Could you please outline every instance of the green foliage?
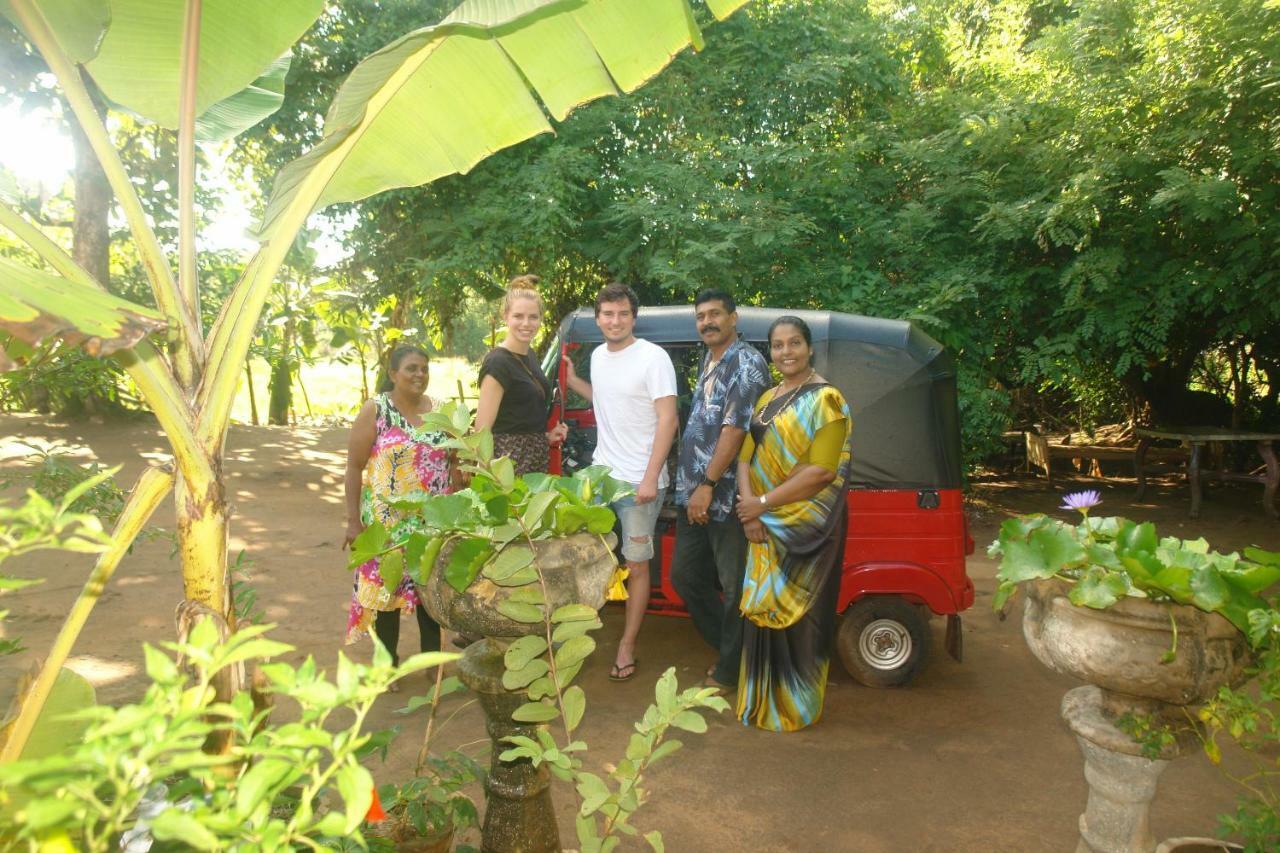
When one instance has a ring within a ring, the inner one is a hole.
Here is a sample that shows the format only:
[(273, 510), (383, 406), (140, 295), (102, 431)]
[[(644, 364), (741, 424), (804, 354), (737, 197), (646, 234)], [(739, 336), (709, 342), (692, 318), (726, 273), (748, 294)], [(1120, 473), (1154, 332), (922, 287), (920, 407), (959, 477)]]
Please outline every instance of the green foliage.
[(1276, 757), (1280, 742), (1280, 613), (1274, 608), (1258, 612), (1260, 619), (1270, 622), (1266, 647), (1259, 657), (1258, 666), (1249, 673), (1257, 678), (1253, 691), (1225, 687), (1199, 711), (1198, 717), (1205, 727), (1202, 741), (1205, 753), (1215, 764), (1219, 763), (1221, 752), (1220, 739), (1233, 741), (1244, 750), (1252, 766), (1252, 772), (1241, 777), (1231, 777), (1241, 788), (1235, 814), (1220, 816), (1219, 835), (1243, 839), (1248, 853), (1261, 853), (1280, 847), (1280, 761)]
[[(640, 831), (629, 823), (636, 810), (648, 800), (649, 790), (643, 786), (644, 774), (657, 762), (679, 750), (683, 742), (668, 736), (673, 728), (701, 734), (708, 729), (701, 711), (723, 712), (729, 704), (712, 689), (695, 687), (679, 691), (673, 668), (668, 668), (655, 685), (655, 700), (635, 725), (623, 758), (617, 761), (606, 777), (584, 770), (581, 756), (588, 747), (580, 740), (558, 745), (548, 730), (540, 728), (536, 738), (517, 736), (506, 739), (512, 746), (501, 754), (503, 760), (528, 759), (536, 765), (545, 764), (554, 776), (573, 783), (581, 800), (575, 827), (583, 853), (610, 850), (617, 846), (620, 836), (636, 836)], [(575, 686), (565, 690), (562, 701), (566, 727), (571, 733), (581, 719), (585, 701), (581, 689)], [(660, 832), (650, 832), (643, 835), (654, 850), (663, 850)], [(532, 707), (549, 707), (544, 703), (534, 703)]]
[[(74, 491), (78, 495), (69, 508), (73, 512), (95, 516), (106, 526), (114, 526), (125, 506), (126, 495), (113, 478), (118, 466), (103, 476), (106, 470), (98, 461), (82, 465), (60, 449), (45, 449), (19, 442), (20, 446), (29, 448), (31, 452), (27, 458), (32, 470), (0, 475), (0, 487), (26, 486), (51, 502), (62, 501), (66, 495)], [(139, 538), (145, 540), (151, 538), (170, 538), (172, 533), (155, 527), (143, 531)], [(84, 487), (92, 479), (92, 485)]]
[(1280, 847), (1280, 759), (1276, 758), (1280, 743), (1280, 611), (1274, 602), (1249, 614), (1252, 641), (1259, 649), (1255, 664), (1246, 673), (1247, 687), (1225, 686), (1194, 715), (1184, 709), (1186, 723), (1178, 725), (1161, 722), (1148, 715), (1125, 715), (1117, 724), (1142, 746), (1144, 755), (1153, 759), (1183, 736), (1198, 737), (1205, 755), (1214, 765), (1222, 766), (1222, 742), (1232, 742), (1241, 749), (1249, 765), (1248, 771), (1238, 775), (1223, 768), (1224, 775), (1240, 790), (1235, 813), (1221, 816), (1218, 830), (1220, 837), (1243, 841), (1247, 853), (1267, 853)]
[[(583, 688), (571, 683), (597, 646), (590, 633), (603, 626), (594, 608), (575, 602), (552, 609), (546, 598), (546, 582), (534, 553), (537, 541), (585, 532), (604, 536), (613, 528), (614, 516), (607, 504), (626, 494), (626, 486), (611, 478), (602, 466), (589, 467), (568, 478), (536, 473), (516, 478), (510, 458), (495, 456), (490, 431), (470, 432), (470, 411), (453, 401), (424, 419), (424, 425), (444, 431), (463, 468), (472, 478), (469, 489), (446, 496), (422, 495), (396, 505), (411, 512), (411, 520), (391, 531), (372, 525), (353, 543), (352, 566), (403, 550), (408, 567), (420, 581), (442, 561), (446, 580), (461, 593), (480, 575), (510, 590), (495, 608), (511, 620), (542, 627), (541, 633), (520, 637), (505, 646), (502, 684), (507, 690), (523, 693), (527, 701), (512, 712), (514, 721), (540, 725), (534, 737), (506, 737), (511, 747), (500, 754), (503, 760), (526, 758), (563, 780), (572, 782), (582, 801), (576, 826), (582, 851), (613, 850), (621, 836), (639, 834), (629, 820), (647, 798), (642, 775), (651, 764), (679, 748), (681, 742), (665, 738), (671, 727), (698, 733), (707, 730), (701, 711), (723, 712), (729, 705), (710, 688), (678, 690), (673, 668), (656, 683), (656, 700), (637, 725), (624, 757), (608, 775), (614, 787), (585, 767), (583, 757), (589, 746), (575, 735), (587, 708)], [(655, 850), (662, 850), (661, 835), (653, 831), (644, 837)], [(563, 736), (558, 740), (548, 724), (555, 724)]]
[(13, 371), (0, 374), (0, 410), (48, 412), (63, 417), (79, 417), (117, 413), (132, 407), (134, 402), (124, 382), (124, 372), (115, 362), (89, 356), (78, 350), (58, 344), (39, 347)]
[[(379, 741), (362, 727), (374, 702), (394, 679), (457, 658), (456, 654), (420, 654), (394, 668), (386, 651), (379, 648), (372, 665), (355, 664), (339, 653), (336, 677), (330, 681), (310, 657), (298, 667), (279, 662), (261, 663), (273, 694), (296, 705), (293, 722), (273, 724), (247, 691), (218, 702), (213, 686), (214, 677), (231, 666), (262, 661), (292, 651), (291, 647), (264, 637), (270, 626), (247, 627), (221, 643), (212, 622), (202, 619), (183, 643), (166, 643), (174, 658), (151, 646), (144, 647), (150, 687), (139, 702), (116, 709), (94, 705), (77, 715), (89, 723), (84, 739), (55, 755), (0, 765), (4, 797), (21, 798), (15, 813), (14, 838), (22, 843), (65, 842), (93, 852), (117, 848), (125, 832), (202, 849), (277, 849), (321, 844), (344, 837), (363, 845), (360, 827), (373, 797), (373, 779), (360, 761)], [(206, 741), (215, 736), (230, 736), (232, 747), (225, 753), (205, 752)]]
[(478, 813), (474, 802), (461, 790), (478, 779), (484, 779), (484, 771), (474, 760), (455, 750), (442, 756), (430, 756), (422, 772), (404, 784), (379, 787), (380, 799), (393, 820), (400, 821), (418, 837), (429, 838), (442, 832), (457, 831), (478, 824)]
[(1184, 540), (1173, 537), (1157, 538), (1154, 524), (1134, 522), (1120, 517), (1086, 518), (1077, 526), (1038, 514), (1005, 520), (988, 553), (1000, 561), (997, 573), (999, 584), (992, 606), (1000, 611), (1021, 582), (1054, 577), (1071, 583), (1069, 598), (1076, 605), (1104, 609), (1127, 596), (1189, 605), (1223, 615), (1256, 645), (1263, 639), (1250, 615), (1267, 606), (1260, 593), (1280, 579), (1280, 554), (1252, 548), (1241, 554), (1212, 552), (1204, 539)]
[(431, 752), (431, 745), (440, 728), (436, 724), (439, 702), (445, 696), (465, 689), (456, 675), (444, 679), (442, 670), (438, 670), (435, 685), (426, 695), (414, 697), (397, 714), (410, 714), (427, 705), (430, 710), (413, 777), (405, 783), (385, 785), (379, 788), (379, 796), (388, 816), (387, 823), (373, 826), (370, 830), (380, 838), (390, 841), (439, 838), (478, 824), (478, 815), (474, 802), (462, 791), (466, 786), (485, 777), (485, 772), (471, 757), (456, 749), (438, 755)]
[[(966, 459), (972, 462), (993, 451), (1013, 418), (1069, 417), (1086, 425), (1128, 418), (1131, 394), (1152, 399), (1184, 386), (1197, 354), (1234, 339), (1250, 345), (1255, 387), (1280, 387), (1280, 307), (1273, 298), (1278, 201), (1272, 150), (1280, 99), (1275, 73), (1280, 10), (1255, 0), (1083, 0), (1075, 3), (775, 1), (752, 4), (723, 25), (698, 61), (679, 57), (665, 74), (635, 94), (582, 107), (549, 138), (496, 154), (464, 177), (446, 177), (424, 188), (390, 192), (359, 205), (351, 238), (355, 264), (373, 280), (371, 299), (393, 296), (445, 329), (460, 321), (464, 293), (491, 299), (509, 274), (541, 273), (550, 316), (561, 317), (612, 276), (636, 283), (646, 304), (686, 302), (700, 286), (727, 286), (746, 304), (829, 308), (918, 321), (957, 355)], [(322, 19), (298, 70), (318, 92), (337, 84), (358, 44), (407, 9), (352, 2)], [(286, 148), (316, 132), (304, 113), (297, 129), (288, 102), (277, 118)], [(429, 21), (444, 11), (437, 3), (422, 13)]]
[[(448, 583), (461, 593), (481, 574), (500, 586), (524, 586), (536, 580), (531, 542), (583, 532), (604, 535), (613, 530), (614, 516), (608, 504), (625, 494), (626, 486), (610, 477), (605, 466), (591, 466), (568, 477), (539, 474), (516, 478), (509, 458), (493, 458), (492, 436), (487, 431), (468, 435), (470, 414), (466, 407), (450, 400), (441, 411), (424, 416), (424, 426), (444, 431), (451, 438), (445, 443), (463, 458), (462, 469), (472, 475), (469, 487), (449, 495), (416, 494), (391, 503), (410, 515), (391, 532), (375, 521), (352, 543), (349, 565), (353, 569), (374, 558), (381, 558), (379, 569), (385, 583), (395, 585), (407, 570), (418, 583), (425, 583), (441, 554), (446, 555), (442, 570)], [(521, 621), (541, 621), (536, 602), (505, 602), (511, 617)], [(529, 545), (511, 544), (523, 538)]]
[[(76, 511), (76, 505), (87, 500), (92, 504), (90, 494), (108, 484), (118, 468), (96, 472), (76, 483), (52, 500), (33, 489), (28, 489), (25, 500), (16, 506), (7, 501), (0, 504), (0, 565), (9, 558), (44, 550), (65, 550), (83, 553), (98, 553), (107, 549), (111, 541), (98, 518), (91, 513)], [(38, 579), (24, 579), (0, 573), (0, 594), (43, 582)], [(0, 655), (15, 654), (23, 648), (19, 637), (0, 637)], [(7, 611), (0, 611), (0, 622), (7, 616)]]

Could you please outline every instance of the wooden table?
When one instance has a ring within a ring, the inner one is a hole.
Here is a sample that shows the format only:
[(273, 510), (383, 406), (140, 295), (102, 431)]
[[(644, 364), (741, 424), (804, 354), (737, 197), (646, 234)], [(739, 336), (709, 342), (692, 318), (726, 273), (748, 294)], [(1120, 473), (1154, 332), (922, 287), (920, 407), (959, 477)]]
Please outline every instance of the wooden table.
[[(1135, 451), (1135, 468), (1138, 485), (1136, 499), (1141, 499), (1145, 490), (1145, 456), (1152, 442), (1157, 439), (1166, 439), (1184, 442), (1191, 447), (1187, 473), (1191, 491), (1190, 518), (1199, 518), (1201, 499), (1201, 479), (1258, 481), (1264, 484), (1263, 508), (1267, 515), (1274, 519), (1278, 517), (1274, 500), (1280, 480), (1280, 470), (1273, 442), (1280, 440), (1280, 433), (1251, 432), (1207, 427), (1136, 428), (1139, 441)], [(1265, 474), (1238, 473), (1218, 470), (1202, 471), (1200, 466), (1205, 446), (1217, 442), (1254, 442), (1266, 466)]]

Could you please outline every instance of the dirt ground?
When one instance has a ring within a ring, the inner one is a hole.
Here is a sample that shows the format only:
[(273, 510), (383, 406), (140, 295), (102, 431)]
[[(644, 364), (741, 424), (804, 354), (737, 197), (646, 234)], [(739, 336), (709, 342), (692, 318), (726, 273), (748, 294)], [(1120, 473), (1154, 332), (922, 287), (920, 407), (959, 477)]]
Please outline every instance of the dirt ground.
[[(941, 653), (943, 621), (934, 620), (934, 655), (914, 685), (884, 692), (855, 685), (836, 663), (821, 724), (799, 733), (780, 736), (744, 728), (728, 714), (712, 721), (708, 734), (684, 736), (685, 748), (648, 776), (651, 800), (636, 818), (638, 826), (662, 831), (671, 850), (863, 851), (1066, 851), (1076, 846), (1076, 821), (1087, 797), (1079, 750), (1058, 714), (1059, 702), (1074, 681), (1048, 671), (1031, 656), (1020, 635), (1020, 607), (1003, 623), (990, 610), (995, 565), (983, 553), (1001, 520), (1015, 512), (1054, 511), (1064, 490), (1086, 486), (1103, 490), (1103, 512), (1155, 521), (1164, 534), (1205, 537), (1221, 551), (1251, 545), (1280, 550), (1280, 525), (1262, 515), (1259, 487), (1216, 488), (1198, 523), (1186, 519), (1187, 489), (1174, 480), (1160, 481), (1142, 505), (1132, 502), (1133, 480), (1077, 478), (1049, 487), (1027, 475), (973, 483), (969, 505), (978, 552), (967, 563), (979, 597), (964, 619), (965, 662), (959, 664)], [(227, 473), (234, 514), (231, 548), (253, 560), (257, 593), (278, 639), (296, 645), (295, 662), (310, 654), (331, 668), (342, 639), (350, 580), (338, 547), (344, 530), (341, 491), (345, 430), (235, 427), (228, 443)], [(142, 692), (141, 644), (171, 638), (173, 607), (182, 598), (179, 570), (164, 540), (139, 545), (117, 573), (90, 620), (70, 664), (96, 683), (102, 702), (123, 703)], [(602, 764), (621, 756), (632, 723), (652, 698), (652, 685), (664, 669), (674, 666), (683, 685), (695, 682), (712, 657), (686, 619), (650, 616), (641, 635), (639, 676), (624, 685), (606, 680), (612, 646), (621, 630), (621, 610), (607, 608), (601, 649), (582, 672), (589, 705), (583, 731), (591, 746), (589, 763)], [(147, 461), (165, 457), (165, 441), (148, 422), (51, 424), (32, 416), (0, 415), (0, 473), (20, 468), (28, 451), (18, 443), (60, 447), (79, 458), (124, 466), (118, 481), (128, 485)], [(22, 636), (32, 651), (0, 662), (0, 701), (6, 706), (17, 672), (50, 642), (90, 567), (84, 556), (57, 553), (6, 565), (16, 573), (49, 578), (45, 584), (5, 597), (12, 614), (2, 630)], [(1229, 811), (1235, 795), (1227, 781), (1200, 755), (1175, 761), (1163, 777), (1151, 820), (1158, 837), (1211, 834), (1218, 814)], [(403, 726), (388, 763), (371, 768), (380, 779), (404, 778), (411, 765), (424, 720), (392, 713), (428, 683), (423, 675), (404, 692), (386, 697), (375, 711), (374, 726)], [(440, 741), (483, 750), (483, 726), (477, 706), (456, 695), (447, 708), (457, 712)], [(572, 847), (574, 797), (558, 782), (555, 797), (565, 843)], [(406, 623), (400, 642), (405, 653), (416, 642), (416, 628)], [(369, 656), (368, 643), (348, 649), (360, 660)], [(154, 523), (172, 526), (170, 509), (164, 508)]]

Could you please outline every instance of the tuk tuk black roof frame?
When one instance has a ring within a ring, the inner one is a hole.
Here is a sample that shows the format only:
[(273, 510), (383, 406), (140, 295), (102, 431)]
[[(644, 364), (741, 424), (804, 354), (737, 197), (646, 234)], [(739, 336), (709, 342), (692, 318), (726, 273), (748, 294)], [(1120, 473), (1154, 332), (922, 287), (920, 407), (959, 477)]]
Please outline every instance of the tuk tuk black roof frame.
[[(860, 433), (855, 424), (855, 467), (853, 483), (872, 488), (905, 488), (924, 489), (959, 488), (962, 481), (958, 406), (954, 360), (941, 344), (909, 321), (884, 319), (825, 310), (769, 308), (738, 306), (738, 332), (743, 339), (755, 344), (767, 342), (768, 327), (781, 316), (799, 316), (810, 328), (820, 371), (834, 357), (847, 364), (839, 370), (853, 369), (853, 362), (870, 351), (898, 351), (915, 369), (901, 372), (904, 381), (913, 376), (919, 383), (922, 372), (929, 382), (927, 392), (906, 395), (911, 405), (898, 418), (902, 427), (914, 430), (917, 444), (930, 446), (930, 462), (921, 469), (918, 456), (926, 447), (916, 446), (916, 462), (904, 457), (892, 462), (902, 448), (892, 447), (893, 437), (882, 429), (873, 442), (877, 447), (859, 458)], [(693, 305), (639, 308), (635, 335), (656, 344), (699, 344)], [(562, 343), (599, 343), (604, 340), (591, 307), (584, 307), (565, 317), (557, 330)]]

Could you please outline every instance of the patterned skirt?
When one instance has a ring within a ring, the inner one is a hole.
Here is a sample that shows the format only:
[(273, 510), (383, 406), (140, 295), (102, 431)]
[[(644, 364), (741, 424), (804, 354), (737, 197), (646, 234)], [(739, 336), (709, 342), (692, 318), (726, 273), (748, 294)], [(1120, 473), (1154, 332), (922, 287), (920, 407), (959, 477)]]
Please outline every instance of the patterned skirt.
[(379, 558), (374, 558), (361, 565), (356, 571), (353, 594), (349, 609), (346, 643), (353, 643), (372, 631), (377, 612), (398, 610), (406, 614), (413, 614), (415, 607), (422, 606), (419, 600), (416, 586), (407, 571), (394, 592), (385, 587), (378, 569)]
[(512, 460), (517, 476), (532, 473), (546, 473), (549, 466), (549, 445), (544, 431), (535, 433), (510, 433), (494, 435), (494, 457), (508, 456)]

